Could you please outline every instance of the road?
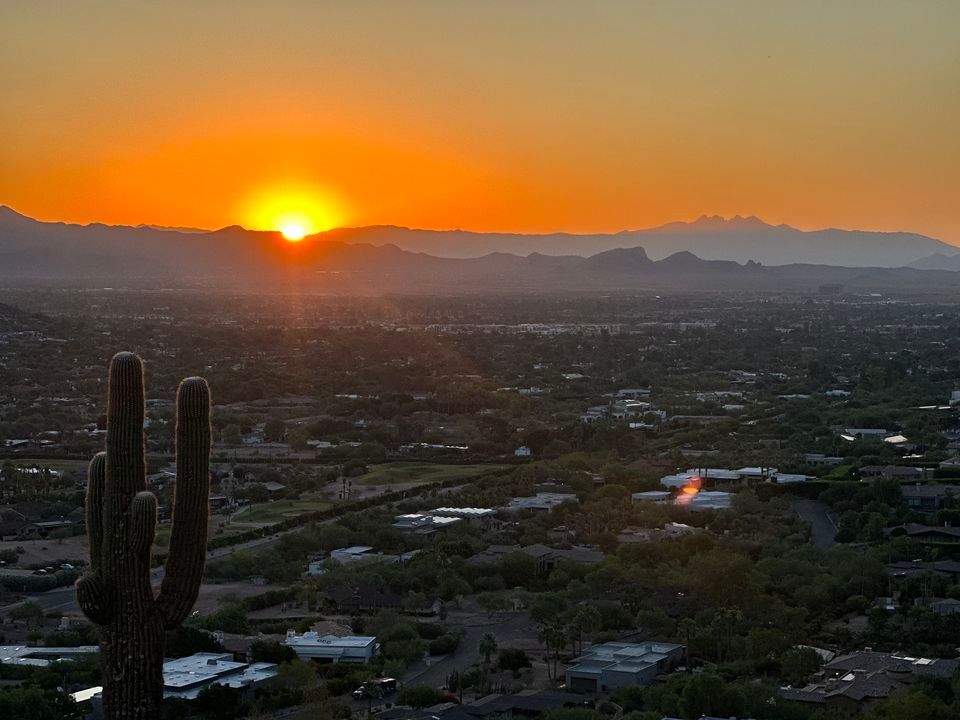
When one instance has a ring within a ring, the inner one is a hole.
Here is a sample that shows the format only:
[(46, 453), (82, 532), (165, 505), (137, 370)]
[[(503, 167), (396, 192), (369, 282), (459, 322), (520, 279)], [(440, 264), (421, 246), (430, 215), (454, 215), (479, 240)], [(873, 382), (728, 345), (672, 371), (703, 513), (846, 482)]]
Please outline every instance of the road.
[(460, 624), (448, 617), (448, 622), (453, 628), (460, 627), (464, 633), (456, 650), (449, 655), (437, 658), (428, 658), (429, 664), (421, 663), (411, 668), (403, 680), (404, 685), (424, 685), (432, 687), (444, 686), (449, 675), (454, 671), (461, 673), (467, 671), (479, 662), (479, 646), (483, 636), (489, 633), (494, 635), (499, 646), (511, 647), (517, 638), (529, 636), (531, 632), (531, 622), (526, 612), (501, 615), (492, 619), (480, 616)]
[(838, 529), (829, 513), (827, 506), (815, 500), (804, 498), (797, 498), (792, 501), (792, 507), (800, 516), (804, 520), (811, 525), (811, 542), (820, 549), (829, 549), (836, 544), (835, 536)]
[[(76, 601), (74, 587), (70, 585), (41, 593), (28, 593), (26, 599), (0, 608), (0, 616), (5, 615), (12, 609), (27, 600), (32, 600), (41, 605), (47, 613), (58, 612), (65, 615), (81, 613)], [(207, 561), (223, 558), (239, 550), (265, 549), (278, 542), (282, 535), (301, 531), (303, 527), (295, 527), (271, 535), (224, 547), (207, 551)], [(156, 587), (163, 578), (164, 570), (162, 566), (152, 570), (152, 582)], [(460, 491), (470, 483), (465, 483), (454, 487), (444, 489), (440, 487), (438, 494)], [(323, 525), (335, 522), (340, 518), (332, 517), (320, 521), (316, 524)], [(347, 513), (350, 509), (348, 505), (343, 511)], [(387, 501), (387, 505), (394, 504)]]

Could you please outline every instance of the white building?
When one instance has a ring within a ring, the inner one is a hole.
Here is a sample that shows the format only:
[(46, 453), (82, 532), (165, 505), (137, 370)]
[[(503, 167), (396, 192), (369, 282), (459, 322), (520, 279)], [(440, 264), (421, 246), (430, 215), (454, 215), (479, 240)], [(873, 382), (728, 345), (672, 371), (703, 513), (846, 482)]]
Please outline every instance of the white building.
[(471, 524), (484, 524), (490, 521), (496, 517), (497, 511), (491, 508), (455, 507), (440, 507), (433, 510), (431, 514), (449, 517), (459, 518)]
[(711, 491), (707, 490), (698, 492), (693, 494), (681, 494), (677, 496), (676, 504), (685, 507), (691, 511), (722, 510), (730, 509), (732, 506), (732, 501), (735, 495), (732, 493), (720, 491)]
[(575, 691), (597, 693), (623, 687), (644, 686), (651, 684), (659, 674), (667, 673), (683, 662), (686, 655), (686, 647), (678, 644), (649, 642), (637, 643), (610, 642), (590, 648), (583, 656), (576, 659), (566, 672), (566, 687)]
[(778, 473), (769, 478), (769, 481), (775, 484), (786, 484), (804, 482), (808, 480), (808, 476), (802, 474)]
[(519, 446), (514, 452), (515, 457), (531, 457), (531, 449), (526, 446)]
[(320, 636), (317, 632), (307, 632), (301, 635), (292, 630), (288, 630), (284, 644), (294, 650), (301, 659), (323, 660), (335, 663), (340, 662), (363, 663), (369, 662), (377, 656), (380, 647), (375, 637), (361, 636), (350, 636), (340, 637), (333, 635)]
[(59, 647), (34, 647), (9, 645), (11, 646), (0, 646), (0, 664), (40, 667), (46, 667), (52, 662), (75, 659), (84, 655), (99, 653), (99, 646)]
[(398, 530), (420, 534), (430, 534), (462, 522), (462, 518), (420, 513), (410, 513), (396, 516), (392, 527)]
[[(163, 665), (164, 698), (176, 698), (193, 701), (204, 688), (213, 685), (222, 685), (242, 691), (245, 700), (252, 700), (254, 688), (277, 675), (277, 665), (272, 663), (257, 663), (235, 662), (231, 653), (198, 653), (191, 656), (165, 661)], [(76, 702), (90, 701), (94, 707), (94, 716), (98, 716), (102, 693), (102, 686), (82, 690), (72, 695)]]

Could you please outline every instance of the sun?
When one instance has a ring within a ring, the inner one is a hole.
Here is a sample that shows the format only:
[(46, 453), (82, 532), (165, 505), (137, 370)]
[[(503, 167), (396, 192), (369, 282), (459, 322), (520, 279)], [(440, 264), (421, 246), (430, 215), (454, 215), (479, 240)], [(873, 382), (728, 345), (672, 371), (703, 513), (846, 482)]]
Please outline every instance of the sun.
[(241, 212), (245, 219), (246, 226), (253, 229), (277, 232), (288, 242), (299, 242), (308, 236), (342, 226), (345, 216), (343, 203), (326, 189), (308, 185), (277, 184), (263, 187), (243, 201)]
[(307, 233), (307, 232), (301, 224), (291, 222), (283, 225), (280, 228), (280, 232), (286, 240), (294, 242), (302, 240)]

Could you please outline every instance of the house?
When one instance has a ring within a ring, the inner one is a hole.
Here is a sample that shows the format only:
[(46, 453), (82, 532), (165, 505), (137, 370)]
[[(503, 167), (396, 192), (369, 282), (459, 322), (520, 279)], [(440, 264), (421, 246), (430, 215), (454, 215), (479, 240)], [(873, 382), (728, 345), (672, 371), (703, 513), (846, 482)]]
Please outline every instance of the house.
[(894, 527), (884, 531), (891, 536), (900, 536), (904, 535), (924, 542), (953, 543), (960, 542), (960, 527), (940, 526), (932, 526), (913, 523), (908, 523), (903, 525)]
[(365, 663), (371, 661), (378, 655), (380, 647), (376, 637), (362, 636), (351, 636), (321, 635), (316, 632), (311, 631), (298, 635), (294, 630), (288, 630), (283, 644), (291, 648), (302, 659), (326, 661), (333, 662)]
[(34, 647), (10, 645), (0, 647), (0, 665), (16, 665), (38, 667), (45, 667), (54, 662), (75, 659), (84, 655), (95, 654), (99, 652), (99, 646), (59, 647)]
[(804, 464), (815, 466), (835, 466), (840, 464), (843, 462), (843, 458), (838, 456), (827, 456), (822, 453), (807, 453), (803, 455)]
[(925, 573), (935, 573), (949, 576), (955, 581), (960, 578), (960, 561), (949, 560), (927, 561), (915, 560), (911, 561), (900, 561), (886, 564), (886, 573), (895, 578), (907, 578)]
[[(198, 653), (188, 657), (166, 660), (163, 665), (164, 699), (176, 698), (194, 701), (203, 689), (212, 685), (222, 685), (240, 690), (244, 701), (252, 700), (256, 688), (277, 675), (277, 665), (272, 663), (251, 663), (235, 661), (231, 653)], [(102, 687), (93, 687), (71, 695), (76, 702), (91, 702), (94, 717), (102, 717)]]
[(588, 652), (576, 659), (566, 672), (566, 687), (577, 692), (598, 693), (624, 687), (642, 687), (651, 684), (658, 675), (670, 672), (684, 661), (686, 654), (686, 647), (680, 644), (647, 642), (640, 643), (610, 642), (590, 648)]
[(532, 453), (530, 448), (526, 446), (519, 446), (514, 452), (515, 457), (530, 457)]
[(7, 507), (0, 507), (0, 541), (11, 538), (15, 538), (21, 535), (25, 530), (31, 524), (26, 515), (9, 506)]
[(809, 478), (808, 476), (801, 474), (782, 473), (778, 472), (769, 478), (769, 482), (776, 484), (788, 484), (802, 482), (806, 482)]
[(527, 555), (535, 560), (538, 573), (549, 572), (562, 562), (567, 562), (587, 564), (596, 564), (602, 562), (605, 556), (602, 552), (586, 547), (576, 546), (566, 549), (557, 549), (538, 544), (521, 547), (521, 545), (493, 545), (467, 559), (467, 565), (480, 566), (500, 561), (511, 555), (518, 554)]
[(622, 400), (639, 400), (644, 399), (650, 396), (651, 392), (650, 388), (624, 388), (616, 391), (616, 398)]
[(862, 480), (880, 478), (887, 479), (908, 480), (923, 478), (925, 473), (921, 468), (891, 465), (868, 465), (860, 468), (859, 472)]
[(919, 677), (926, 676), (949, 678), (960, 668), (960, 661), (934, 658), (926, 658), (866, 651), (840, 656), (825, 664), (823, 670), (823, 680), (800, 688), (781, 688), (781, 696), (788, 700), (820, 706), (832, 712), (852, 715), (862, 710), (864, 706), (876, 700), (888, 697), (893, 691), (908, 687)]
[(369, 560), (376, 555), (373, 552), (374, 548), (371, 546), (353, 546), (349, 547), (331, 550), (330, 554), (330, 558), (339, 563), (346, 563), (364, 561)]
[(543, 492), (538, 492), (535, 496), (527, 497), (515, 497), (506, 505), (502, 509), (507, 512), (515, 512), (523, 510), (538, 511), (548, 511), (565, 503), (577, 503), (578, 499), (575, 494)]
[(462, 518), (470, 523), (478, 523), (486, 519), (492, 518), (496, 516), (496, 510), (491, 508), (457, 507), (440, 507), (433, 510), (433, 514)]
[(665, 491), (649, 491), (633, 493), (631, 499), (633, 504), (642, 503), (665, 504), (671, 504), (673, 500), (673, 493)]
[(674, 502), (678, 505), (682, 506), (691, 511), (724, 510), (731, 509), (733, 500), (735, 493), (720, 491), (700, 491), (692, 494), (683, 493), (679, 494)]
[(735, 471), (741, 480), (748, 481), (766, 481), (778, 473), (778, 468), (762, 467), (743, 467)]
[(947, 598), (945, 599), (933, 599), (926, 605), (929, 609), (941, 615), (949, 615), (960, 614), (960, 600)]
[(848, 437), (852, 440), (858, 440), (868, 439), (881, 440), (890, 434), (887, 429), (875, 428), (844, 428), (841, 434)]
[(932, 483), (926, 484), (917, 483), (912, 485), (905, 485), (901, 487), (901, 494), (908, 508), (923, 512), (933, 512), (949, 506), (953, 503), (954, 498), (960, 498), (960, 487)]
[(398, 530), (420, 535), (432, 534), (439, 530), (444, 530), (463, 521), (462, 518), (420, 513), (410, 513), (396, 516), (392, 527)]
[(330, 559), (341, 564), (356, 562), (382, 562), (401, 563), (409, 561), (418, 551), (412, 551), (398, 555), (389, 555), (373, 552), (373, 547), (369, 546), (351, 546), (351, 547), (336, 549), (330, 552)]

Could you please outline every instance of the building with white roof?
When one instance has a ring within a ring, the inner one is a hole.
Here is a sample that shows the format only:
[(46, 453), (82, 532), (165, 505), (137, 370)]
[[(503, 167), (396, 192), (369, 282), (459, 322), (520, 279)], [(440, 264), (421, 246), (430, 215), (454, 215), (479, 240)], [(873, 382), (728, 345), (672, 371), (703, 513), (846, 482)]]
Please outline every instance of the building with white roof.
[(376, 637), (360, 636), (351, 636), (339, 637), (335, 635), (328, 635), (322, 636), (313, 631), (298, 635), (294, 630), (288, 630), (284, 644), (294, 650), (298, 656), (304, 659), (329, 661), (334, 663), (341, 662), (364, 663), (371, 661), (377, 656), (380, 647)]
[(686, 507), (689, 511), (723, 510), (730, 509), (735, 494), (729, 492), (708, 490), (704, 490), (693, 494), (679, 494), (676, 500), (676, 504)]
[(535, 496), (525, 497), (515, 497), (506, 505), (502, 509), (508, 512), (514, 512), (523, 510), (540, 511), (548, 511), (564, 503), (577, 503), (578, 499), (575, 494), (561, 493), (539, 492)]
[(566, 672), (566, 687), (574, 691), (597, 693), (623, 687), (644, 686), (651, 684), (657, 675), (669, 672), (684, 661), (687, 648), (681, 644), (649, 642), (635, 643), (609, 642), (591, 648), (587, 653), (576, 659)]
[(0, 664), (40, 667), (45, 667), (54, 662), (75, 659), (84, 655), (99, 653), (99, 646), (59, 647), (34, 647), (10, 645), (8, 646), (0, 646)]
[[(193, 701), (205, 687), (217, 684), (241, 690), (245, 699), (252, 699), (254, 689), (277, 674), (277, 665), (272, 663), (250, 663), (234, 661), (231, 653), (198, 653), (188, 657), (166, 660), (163, 665), (164, 698), (176, 698)], [(93, 687), (71, 694), (76, 703), (90, 701), (94, 706), (94, 715), (98, 716), (98, 707), (102, 697), (102, 687)]]
[(491, 508), (455, 507), (440, 507), (432, 511), (434, 514), (446, 516), (463, 518), (467, 521), (496, 516), (496, 510)]
[(420, 513), (411, 513), (396, 516), (392, 527), (399, 530), (419, 534), (430, 534), (462, 522), (462, 518)]

